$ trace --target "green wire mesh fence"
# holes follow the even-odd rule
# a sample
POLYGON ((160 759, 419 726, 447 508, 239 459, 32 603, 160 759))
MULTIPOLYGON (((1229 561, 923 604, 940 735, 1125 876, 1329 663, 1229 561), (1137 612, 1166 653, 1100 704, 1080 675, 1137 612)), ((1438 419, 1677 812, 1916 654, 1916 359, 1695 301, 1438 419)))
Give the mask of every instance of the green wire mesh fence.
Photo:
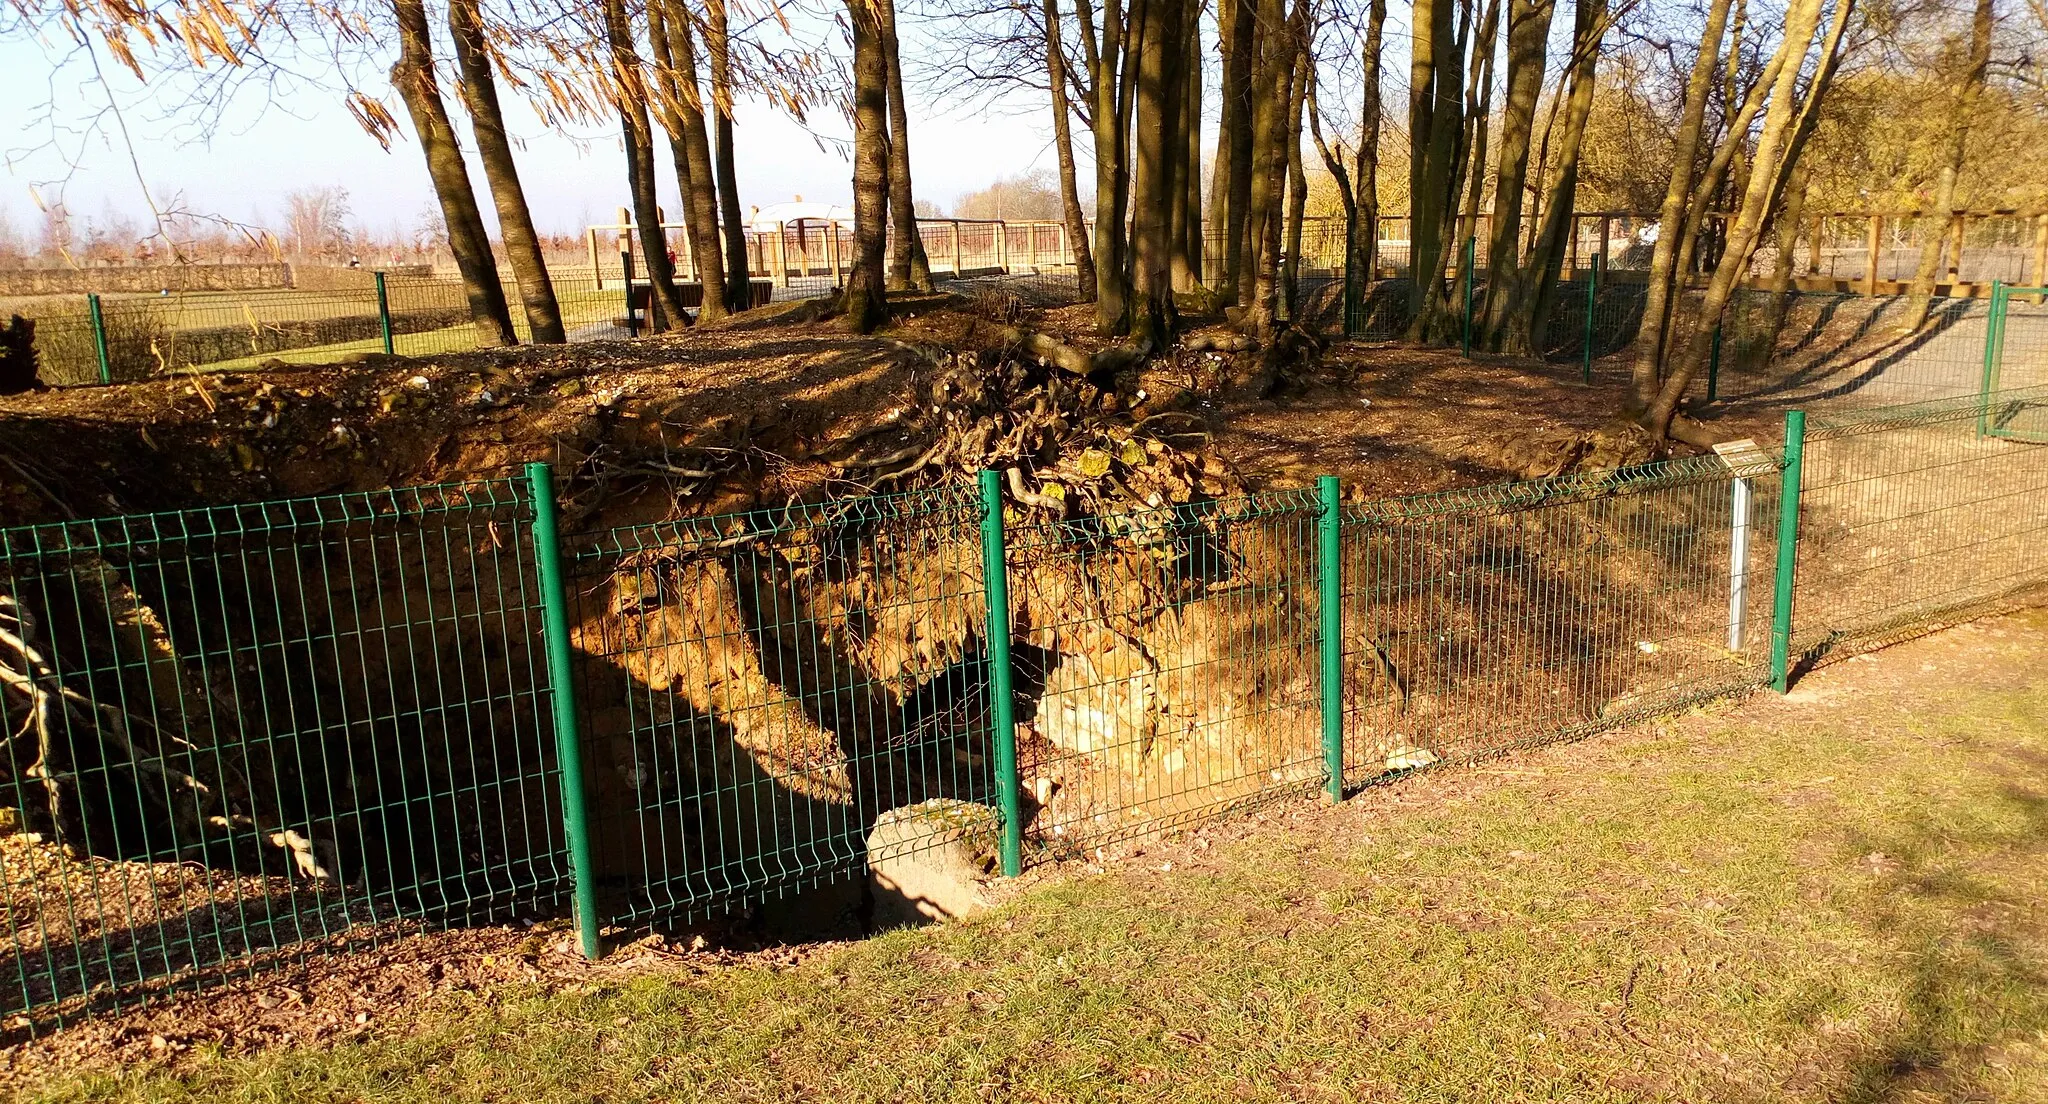
POLYGON ((417 920, 475 923, 554 911, 566 884, 559 843, 562 819, 544 717, 526 489, 509 480, 0 529, 0 730, 8 734, 0 794, 18 822, 0 841, 0 890, 11 966, 0 972, 0 1016, 128 1002, 165 987, 203 983, 342 935, 374 940, 417 920))
POLYGON ((1320 785, 1316 527, 1321 508, 1312 493, 1285 492, 1253 497, 1158 507, 1074 521, 1030 521, 1009 533, 1009 576, 1017 684, 1019 777, 1030 805, 1032 842, 1057 852, 1206 818, 1249 800, 1320 785))
POLYGON ((1344 750, 1349 781, 1591 732, 1762 683, 1767 675, 1779 470, 1768 460, 1739 473, 1716 457, 1373 503, 1345 510, 1344 750))
POLYGON ((2031 597, 2048 583, 2038 545, 2048 516, 2048 386, 1821 419, 1807 440, 1793 418, 1786 447, 1392 500, 1344 503, 1334 479, 1308 489, 1057 519, 984 483, 558 536, 545 465, 528 478, 0 530, 0 800, 16 821, 0 839, 0 902, 12 965, 0 973, 0 1014, 17 1030, 431 924, 572 913, 588 954, 601 933, 685 921, 858 877, 878 862, 964 841, 1001 871, 1268 801, 1588 733, 1766 683, 1801 663, 2031 597))
MULTIPOLYGON (((618 529, 576 540, 569 571, 584 745, 601 913, 609 924, 698 915, 848 877, 863 871, 870 828, 889 810, 935 802, 982 803, 993 800, 986 604, 980 536, 984 505, 971 490, 950 489, 618 529)), ((895 841, 904 850, 931 845, 949 825, 938 817, 895 841)))
POLYGON ((2035 444, 2048 429, 2048 385, 1816 419, 1807 443, 1795 645, 1809 663, 1835 650, 1854 650, 1978 613, 2024 594, 2048 578, 2040 548, 2048 529, 2048 445, 2035 444))

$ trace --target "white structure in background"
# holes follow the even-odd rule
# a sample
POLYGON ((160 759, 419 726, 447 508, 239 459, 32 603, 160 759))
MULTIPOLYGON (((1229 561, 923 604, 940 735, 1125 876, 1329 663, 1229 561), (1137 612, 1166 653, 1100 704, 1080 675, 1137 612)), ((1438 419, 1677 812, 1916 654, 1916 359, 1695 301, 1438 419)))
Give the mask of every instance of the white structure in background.
POLYGON ((852 209, 843 205, 804 201, 800 195, 790 201, 751 208, 746 229, 758 233, 774 234, 779 224, 812 223, 836 223, 850 230, 853 226, 854 216, 852 209))

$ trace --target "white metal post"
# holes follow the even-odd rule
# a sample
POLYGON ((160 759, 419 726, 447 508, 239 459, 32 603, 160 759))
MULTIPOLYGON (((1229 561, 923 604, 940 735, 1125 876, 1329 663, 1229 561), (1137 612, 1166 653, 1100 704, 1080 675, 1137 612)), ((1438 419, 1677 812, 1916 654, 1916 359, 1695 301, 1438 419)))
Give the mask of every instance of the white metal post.
POLYGON ((1732 481, 1731 504, 1731 545, 1729 567, 1729 612, 1728 647, 1731 652, 1740 652, 1744 644, 1749 562, 1749 540, 1751 505, 1751 481, 1747 478, 1737 477, 1732 481))

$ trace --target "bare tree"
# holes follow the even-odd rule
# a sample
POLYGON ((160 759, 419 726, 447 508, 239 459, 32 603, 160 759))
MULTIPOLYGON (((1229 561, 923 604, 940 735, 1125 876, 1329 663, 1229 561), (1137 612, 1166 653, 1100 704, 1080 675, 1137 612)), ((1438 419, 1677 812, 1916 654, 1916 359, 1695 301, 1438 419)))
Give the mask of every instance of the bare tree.
MULTIPOLYGON (((1830 24, 1815 42, 1826 0, 1788 0, 1780 49, 1785 58, 1778 66, 1761 127, 1748 158, 1750 168, 1740 207, 1727 231, 1726 248, 1702 292, 1698 323, 1683 349, 1675 350, 1653 388, 1643 388, 1639 378, 1630 405, 1641 412, 1641 423, 1659 439, 1675 434, 1704 440, 1676 418, 1688 386, 1707 357, 1713 334, 1739 277, 1746 272, 1761 232, 1778 204, 1839 62, 1841 44, 1855 0, 1835 0, 1830 24), (1799 86, 1809 53, 1813 53, 1812 72, 1802 92, 1799 86)), ((1729 141, 1740 141, 1745 136, 1731 135, 1729 141)))
POLYGON ((647 13, 658 88, 657 109, 668 136, 683 206, 685 229, 701 288, 700 321, 717 321, 730 313, 715 175, 690 17, 681 0, 649 0, 647 13))
POLYGON ((909 152, 910 139, 894 0, 872 0, 877 10, 883 56, 887 74, 889 133, 889 200, 895 238, 891 254, 888 286, 892 289, 931 290, 933 283, 929 262, 916 222, 909 152))
POLYGON ((399 35, 399 56, 391 70, 391 80, 414 123, 447 230, 448 240, 469 302, 478 344, 487 347, 517 344, 517 338, 510 319, 509 309, 466 167, 438 87, 433 58, 430 27, 423 0, 392 0, 399 35))
POLYGON ((1054 124, 1054 135, 1063 221, 1075 265, 1079 294, 1083 302, 1092 301, 1096 294, 1096 273, 1084 215, 1080 201, 1070 125, 1071 106, 1067 94, 1068 75, 1060 28, 1061 19, 1056 0, 1043 0, 1045 53, 1054 124))
POLYGON ((502 240, 517 283, 532 341, 554 345, 567 339, 556 297, 517 169, 499 101, 493 69, 492 50, 478 0, 448 0, 448 22, 457 63, 463 100, 472 119, 472 130, 497 213, 502 240))
POLYGON ((1967 57, 1955 90, 1955 104, 1945 157, 1936 175, 1931 208, 1938 228, 1924 237, 1921 255, 1909 290, 1908 308, 1902 320, 1902 327, 1913 332, 1925 326, 1948 231, 1962 232, 1954 214, 1958 179, 1963 167, 1972 124, 1984 92, 1990 63, 1993 20, 1992 0, 1975 0, 1967 57))
POLYGON ((670 261, 657 198, 646 76, 639 58, 623 0, 602 0, 602 17, 610 56, 615 104, 621 116, 626 153, 628 182, 643 264, 653 292, 655 305, 669 327, 681 326, 686 319, 670 261))
POLYGON ((846 0, 853 47, 852 113, 854 132, 853 194, 854 198, 854 260, 841 300, 846 326, 856 332, 869 333, 887 319, 885 254, 888 199, 888 82, 879 13, 872 0, 846 0))

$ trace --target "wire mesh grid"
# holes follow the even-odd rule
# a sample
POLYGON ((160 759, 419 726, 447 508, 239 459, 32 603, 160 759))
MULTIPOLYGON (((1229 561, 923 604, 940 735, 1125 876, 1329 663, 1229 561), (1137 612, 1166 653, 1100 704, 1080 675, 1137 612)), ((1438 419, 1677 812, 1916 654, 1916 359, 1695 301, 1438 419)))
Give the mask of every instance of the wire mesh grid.
POLYGON ((557 774, 536 700, 543 693, 523 487, 506 480, 0 530, 0 729, 10 734, 0 776, 0 803, 15 809, 20 830, 0 837, 0 890, 12 963, 0 976, 0 1011, 64 1014, 231 976, 337 936, 374 941, 394 921, 486 922, 552 909, 564 890, 557 774))
POLYGON ((992 797, 985 599, 979 533, 983 507, 970 490, 947 489, 611 530, 576 540, 568 569, 584 747, 601 913, 610 924, 641 924, 720 911, 861 873, 870 834, 881 814, 915 805, 934 815, 895 843, 900 851, 938 845, 992 797))
POLYGON ((1384 775, 1603 729, 1763 682, 1767 667, 1779 475, 1775 467, 1739 478, 1717 457, 1705 457, 1634 469, 1393 500, 1345 509, 1344 742, 1347 781, 1356 784, 1384 775))
POLYGON ((2038 589, 2048 575, 2039 549, 2048 529, 2048 446, 2020 439, 2048 429, 2048 385, 1818 419, 1807 435, 1795 642, 1809 663, 1835 651, 1857 651, 1965 617, 2038 589))
POLYGON ((1076 521, 1028 521, 1009 529, 1009 570, 1018 707, 1018 771, 1032 844, 1046 855, 1173 828, 1252 802, 1316 787, 1323 778, 1317 669, 1316 498, 1302 491, 1168 506, 1076 521))

